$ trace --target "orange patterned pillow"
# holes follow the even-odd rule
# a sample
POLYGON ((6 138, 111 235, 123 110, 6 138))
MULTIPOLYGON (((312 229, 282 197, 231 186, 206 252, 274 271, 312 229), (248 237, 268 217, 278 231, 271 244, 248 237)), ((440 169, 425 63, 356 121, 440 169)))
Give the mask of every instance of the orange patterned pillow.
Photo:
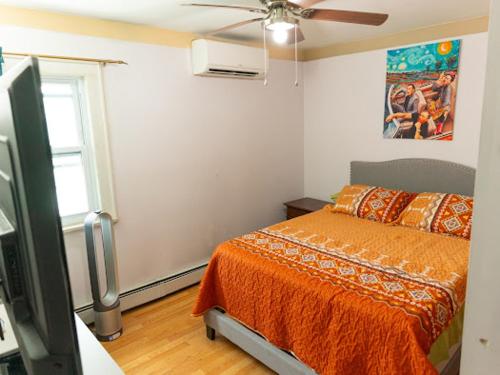
POLYGON ((473 198, 466 196, 455 194, 433 193, 420 193, 414 199, 405 209, 400 216, 397 223, 404 226, 413 227, 429 232, 450 234, 468 239, 470 239, 472 221, 473 205, 473 198))
POLYGON ((415 194, 408 193, 400 190, 391 190, 380 187, 376 187, 365 185, 349 185, 344 187, 337 198, 336 203, 332 210, 334 212, 344 213, 363 218, 384 223, 388 223, 397 219, 399 215, 409 203, 415 194))

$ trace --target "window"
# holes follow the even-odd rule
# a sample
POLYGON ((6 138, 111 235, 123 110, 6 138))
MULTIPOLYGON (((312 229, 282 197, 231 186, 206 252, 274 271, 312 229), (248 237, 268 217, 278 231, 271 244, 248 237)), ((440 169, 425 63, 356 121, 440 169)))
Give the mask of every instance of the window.
POLYGON ((49 137, 52 153, 59 210, 65 231, 82 228, 84 218, 89 211, 102 210, 111 214, 116 220, 116 213, 112 186, 111 169, 101 77, 101 67, 95 64, 87 64, 68 62, 40 61, 40 69, 42 80, 42 90, 49 137))
MULTIPOLYGON (((83 219, 89 211, 100 210, 106 211, 117 221, 117 216, 114 199, 111 163, 108 141, 101 67, 96 63, 64 62, 40 59, 39 64, 42 81, 42 90, 53 161, 59 209, 64 230, 69 231, 83 228, 83 219)), ((18 58, 5 58, 6 71, 22 60, 18 58)))
POLYGON ((63 219, 64 224, 75 224, 83 220, 83 216, 91 210, 96 210, 100 206, 98 198, 90 135, 88 131, 89 127, 89 122, 85 115, 86 111, 82 93, 82 83, 80 78, 42 78, 42 90, 50 142, 53 156, 54 171, 60 215, 63 219))

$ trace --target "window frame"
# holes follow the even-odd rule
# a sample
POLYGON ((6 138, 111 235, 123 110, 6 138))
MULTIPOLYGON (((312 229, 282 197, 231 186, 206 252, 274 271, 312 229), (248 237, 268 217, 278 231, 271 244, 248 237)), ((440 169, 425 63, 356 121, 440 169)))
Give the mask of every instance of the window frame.
MULTIPOLYGON (((112 217, 114 221, 118 220, 114 194, 108 132, 106 117, 102 77, 102 65, 94 63, 70 62, 63 62, 51 60, 40 60, 40 71, 42 82, 74 80, 77 85, 77 93, 80 106, 79 110, 82 124, 81 134, 82 140, 81 152, 87 187, 89 210, 99 210, 108 212, 112 217)), ((83 229, 85 213, 61 217, 61 221, 65 232, 83 229)))
MULTIPOLYGON (((77 134, 79 142, 79 146, 67 147, 51 147, 52 154, 53 158, 74 155, 80 155, 86 183, 87 203, 89 210, 97 210, 100 206, 100 201, 98 191, 98 184, 96 177, 95 161, 93 156, 93 148, 91 142, 91 135, 89 129, 90 126, 87 114, 87 104, 84 99, 82 85, 83 87, 82 77, 69 77, 42 75, 42 83, 69 84, 71 87, 71 96, 73 101, 77 124, 77 134)), ((75 214, 61 216, 63 227, 73 226, 83 221, 87 213, 79 213, 75 214)), ((67 97, 70 95, 60 95, 52 94, 48 97, 67 97)))

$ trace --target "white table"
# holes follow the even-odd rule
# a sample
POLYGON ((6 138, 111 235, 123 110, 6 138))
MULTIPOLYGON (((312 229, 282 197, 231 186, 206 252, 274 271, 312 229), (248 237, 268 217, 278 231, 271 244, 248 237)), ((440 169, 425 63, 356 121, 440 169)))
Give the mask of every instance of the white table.
POLYGON ((76 313, 75 316, 75 320, 81 359, 84 375, 106 374, 107 375, 124 375, 124 373, 109 354, 95 337, 88 327, 82 321, 76 313))
MULTIPOLYGON (((79 348, 83 371, 83 375, 94 375, 98 374, 115 375, 124 375, 124 373, 80 318, 75 313, 75 319, 79 348)), ((0 304, 0 319, 3 320, 5 340, 0 342, 0 356, 6 356, 12 354, 18 351, 18 346, 13 331, 3 304, 0 304)))
POLYGON ((4 341, 0 340, 0 356, 6 357, 17 352, 18 350, 18 345, 14 334, 4 305, 0 302, 0 322, 1 322, 4 334, 4 341))

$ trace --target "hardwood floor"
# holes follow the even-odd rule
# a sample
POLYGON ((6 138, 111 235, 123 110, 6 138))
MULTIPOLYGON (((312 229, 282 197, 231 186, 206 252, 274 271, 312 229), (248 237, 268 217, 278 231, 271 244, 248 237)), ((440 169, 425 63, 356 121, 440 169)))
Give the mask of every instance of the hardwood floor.
POLYGON ((201 317, 195 318, 190 315, 198 290, 198 286, 194 286, 177 293, 126 312, 123 315, 124 334, 120 338, 112 342, 103 344, 108 351, 127 375, 140 374, 140 375, 185 374, 207 375, 212 374, 232 375, 241 374, 273 374, 275 373, 221 336, 217 336, 215 341, 207 340, 205 333, 205 326, 201 317))

